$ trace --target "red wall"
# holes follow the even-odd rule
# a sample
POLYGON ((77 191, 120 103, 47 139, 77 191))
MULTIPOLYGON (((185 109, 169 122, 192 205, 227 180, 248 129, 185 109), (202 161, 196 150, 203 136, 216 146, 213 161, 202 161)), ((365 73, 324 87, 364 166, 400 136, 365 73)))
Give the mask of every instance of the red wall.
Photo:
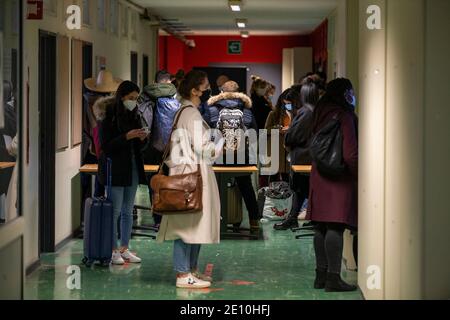
POLYGON ((188 38, 194 40, 196 44, 196 48, 189 48, 179 40, 173 37, 162 36, 159 41, 160 45, 160 69, 166 69, 171 73, 175 73, 178 69, 182 68, 188 71, 195 67, 202 67, 207 66, 211 63, 265 63, 282 64, 282 52, 283 48, 288 48, 306 46, 311 46, 311 41, 310 36, 252 36, 246 39, 236 36, 196 36, 188 38), (238 40, 242 41, 242 54, 238 55, 229 55, 227 51, 227 45, 229 40, 238 40))
POLYGON ((195 67, 204 67, 214 63, 263 63, 282 64, 282 51, 284 48, 303 47, 313 47, 314 64, 326 64, 327 56, 327 44, 328 22, 326 19, 311 35, 301 36, 251 36, 246 39, 236 36, 196 36, 188 38, 194 40, 196 44, 196 48, 189 48, 179 40, 171 36, 160 36, 159 41, 159 65, 160 69, 165 69, 174 74, 180 69, 188 71, 195 67), (229 55, 227 51, 227 45, 229 40, 238 40, 242 41, 242 54, 238 55, 229 55))

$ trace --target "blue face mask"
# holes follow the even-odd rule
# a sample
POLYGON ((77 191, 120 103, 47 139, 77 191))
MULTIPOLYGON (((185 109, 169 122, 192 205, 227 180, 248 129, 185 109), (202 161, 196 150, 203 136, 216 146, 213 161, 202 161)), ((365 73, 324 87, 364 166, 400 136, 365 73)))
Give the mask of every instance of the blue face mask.
POLYGON ((356 102, 357 104, 356 96, 353 95, 352 98, 352 102, 351 103, 354 108, 356 108, 356 102))
POLYGON ((292 111, 293 107, 292 104, 285 104, 284 106, 287 111, 292 111))

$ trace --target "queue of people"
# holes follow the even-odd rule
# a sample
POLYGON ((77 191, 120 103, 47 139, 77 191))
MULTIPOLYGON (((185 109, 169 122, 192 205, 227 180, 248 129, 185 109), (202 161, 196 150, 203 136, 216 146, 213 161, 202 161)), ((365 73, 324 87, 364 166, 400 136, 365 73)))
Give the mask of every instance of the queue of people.
MULTIPOLYGON (((153 196, 150 181, 144 174, 144 163, 165 165, 169 176, 182 176, 200 170, 202 181, 202 207, 201 211, 178 214, 164 214, 162 218, 155 214, 155 223, 159 226, 158 241, 174 241, 173 263, 177 275, 176 286, 183 288, 208 288, 213 279, 199 272, 198 258, 202 244, 218 244, 220 240, 220 196, 212 165, 232 148, 230 144, 243 142, 232 135, 231 129, 266 129, 280 135, 280 166, 277 178, 288 181, 294 193, 293 207, 287 218, 274 226, 276 230, 284 230, 298 225, 298 216, 304 203, 308 198, 307 220, 315 227, 314 245, 316 260, 316 279, 313 287, 330 291, 353 291, 357 288, 349 285, 340 278, 343 244, 343 233, 346 228, 356 232, 357 220, 357 175, 358 161, 357 118, 354 107, 356 99, 351 82, 346 79, 335 79, 326 86, 322 75, 309 74, 298 84, 282 93, 274 107, 269 96, 274 94, 275 86, 261 78, 254 76, 250 97, 241 92, 237 83, 224 76, 217 83, 220 92, 211 98, 211 87, 206 73, 194 70, 186 74, 179 72, 175 81, 165 70, 157 73, 154 84, 147 86, 142 93, 136 84, 126 80, 116 87, 111 86, 99 92, 96 99, 89 97, 87 106, 95 118, 89 120, 92 127, 99 128, 99 143, 94 144, 99 165, 98 183, 104 187, 107 183, 105 164, 107 158, 112 160, 112 196, 115 224, 115 239, 111 264, 140 263, 141 259, 129 249, 133 220, 132 213, 138 184, 148 184, 150 197, 153 196), (310 146, 317 142, 313 138, 334 119, 339 122, 342 141, 342 158, 344 170, 331 178, 316 163, 310 146), (291 165, 306 165, 312 164, 311 175, 292 173, 291 165), (216 141, 209 135, 210 129, 218 129, 226 136, 216 141), (114 96, 102 97, 103 92, 115 92, 114 96), (120 222, 120 240, 116 229, 120 222)), ((251 229, 258 230, 261 216, 250 174, 236 179, 249 213, 251 229)), ((263 186, 269 181, 259 180, 263 186)))

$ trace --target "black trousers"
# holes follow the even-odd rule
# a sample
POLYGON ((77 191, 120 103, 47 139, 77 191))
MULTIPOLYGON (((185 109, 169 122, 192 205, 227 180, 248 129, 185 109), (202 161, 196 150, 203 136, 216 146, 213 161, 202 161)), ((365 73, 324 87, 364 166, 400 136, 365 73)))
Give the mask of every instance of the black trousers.
POLYGON ((320 222, 315 225, 314 247, 316 258, 316 269, 320 271, 325 271, 329 273, 340 274, 341 272, 341 267, 343 251, 343 234, 346 227, 344 224, 336 223, 324 223, 320 222))
POLYGON ((262 218, 259 213, 257 200, 251 179, 251 175, 247 175, 235 178, 236 182, 244 200, 244 202, 249 213, 249 220, 258 220, 262 218))
POLYGON ((290 177, 291 188, 294 192, 293 205, 289 217, 294 218, 298 218, 301 209, 304 202, 309 196, 310 177, 308 175, 294 174, 290 177))

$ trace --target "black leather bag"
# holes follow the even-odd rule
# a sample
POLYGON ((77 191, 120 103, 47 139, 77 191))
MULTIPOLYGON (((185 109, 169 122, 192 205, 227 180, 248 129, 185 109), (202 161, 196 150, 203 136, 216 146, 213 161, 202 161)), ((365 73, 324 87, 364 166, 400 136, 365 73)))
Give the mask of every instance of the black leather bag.
POLYGON ((337 178, 345 174, 346 168, 343 158, 343 138, 341 128, 341 124, 337 116, 334 116, 326 125, 315 134, 312 140, 310 148, 310 153, 319 173, 323 176, 329 178, 337 178))

